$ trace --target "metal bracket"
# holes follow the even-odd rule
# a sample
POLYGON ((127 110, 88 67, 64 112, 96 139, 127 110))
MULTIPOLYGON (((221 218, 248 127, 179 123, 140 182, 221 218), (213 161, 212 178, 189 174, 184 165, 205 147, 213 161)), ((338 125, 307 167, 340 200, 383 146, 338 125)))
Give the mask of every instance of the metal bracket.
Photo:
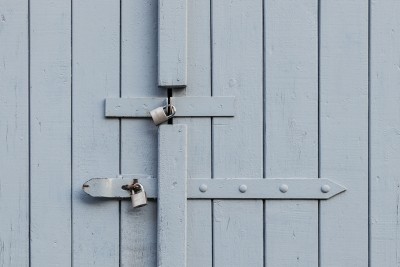
MULTIPOLYGON (((235 114, 235 97, 229 97, 170 97, 170 104, 174 105, 177 108, 175 117, 233 117, 235 114)), ((105 117, 150 117, 150 111, 158 107, 166 105, 168 101, 166 98, 148 97, 144 97, 140 98, 107 98, 105 102, 105 117)))
MULTIPOLYGON (((324 199, 328 199, 347 190, 346 188, 326 178, 268 178, 264 179, 252 178, 217 178, 213 179, 207 178, 194 178, 187 180, 187 198, 190 199, 307 199, 311 200, 324 199)), ((148 198, 157 198, 157 179, 147 175, 123 175, 116 178, 92 178, 83 185, 83 190, 88 194, 94 197, 115 198, 129 198, 130 196, 128 191, 122 189, 123 186, 132 183, 134 179, 138 179, 145 189, 148 198)))

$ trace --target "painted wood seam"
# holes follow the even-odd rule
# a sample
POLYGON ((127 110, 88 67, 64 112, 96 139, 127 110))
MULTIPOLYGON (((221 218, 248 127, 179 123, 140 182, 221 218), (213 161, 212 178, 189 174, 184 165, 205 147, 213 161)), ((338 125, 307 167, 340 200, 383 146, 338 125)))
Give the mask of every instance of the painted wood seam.
POLYGON ((320 265, 326 267, 363 267, 368 266, 368 144, 368 20, 368 1, 358 0, 351 1, 343 0, 335 1, 321 1, 320 47, 320 176, 334 176, 338 182, 346 184, 348 191, 329 201, 320 202, 320 265))
MULTIPOLYGON (((172 99, 186 97, 195 97, 200 96, 207 97, 211 97, 211 36, 210 32, 211 16, 211 1, 195 0, 187 2, 188 17, 187 44, 187 87, 182 90, 172 90, 172 99)), ((187 266, 194 267, 212 267, 212 223, 211 200, 188 200, 187 205, 187 266)), ((175 117, 172 124, 187 124, 187 149, 188 183, 191 178, 202 177, 211 177, 211 118, 193 118, 175 117)), ((179 110, 183 109, 177 105, 179 110)))
POLYGON ((72 0, 72 52, 72 93, 73 97, 72 110, 73 115, 72 136, 73 140, 72 183, 73 208, 72 213, 73 233, 72 237, 73 243, 73 266, 101 266, 114 267, 119 266, 119 227, 119 202, 105 202, 91 198, 82 193, 81 187, 83 182, 89 177, 106 175, 111 176, 119 172, 120 139, 119 120, 107 120, 104 116, 104 99, 108 97, 119 97, 120 63, 119 39, 120 29, 120 1, 72 0))
MULTIPOLYGON (((157 75, 157 28, 158 8, 157 1, 151 0, 138 1, 122 0, 121 16, 121 93, 120 97, 124 98, 137 97, 166 97, 166 91, 158 88, 157 75)), ((156 266, 157 262, 157 203, 150 199, 146 207, 134 209, 130 201, 121 201, 121 226, 120 230, 121 242, 120 248, 121 254, 120 264, 127 267, 136 266, 156 266)), ((153 176, 157 176, 157 162, 158 154, 157 143, 158 129, 151 120, 135 119, 121 119, 121 173, 143 173, 153 176)))
MULTIPOLYGON (((236 105, 237 112, 233 118, 213 118, 212 130, 213 154, 213 176, 222 178, 229 177, 245 177, 254 178, 263 177, 263 102, 263 60, 261 55, 263 50, 262 7, 262 1, 247 1, 213 0, 211 9, 212 49, 212 96, 235 96, 237 100, 236 105)), ((263 266, 264 257, 263 246, 263 200, 213 200, 213 266, 263 266)))

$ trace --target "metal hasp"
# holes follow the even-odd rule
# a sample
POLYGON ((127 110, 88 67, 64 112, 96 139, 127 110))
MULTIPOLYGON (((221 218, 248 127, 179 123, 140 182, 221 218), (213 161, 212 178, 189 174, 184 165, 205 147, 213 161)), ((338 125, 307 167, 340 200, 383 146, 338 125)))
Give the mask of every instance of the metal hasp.
MULTIPOLYGON (((264 179, 250 178, 193 178, 187 180, 187 199, 278 199, 282 200, 289 199, 322 200, 331 198, 347 190, 346 188, 326 178, 268 178, 264 179)), ((94 197, 115 198, 130 198, 129 192, 121 188, 125 185, 132 183, 133 179, 137 179, 142 184, 146 191, 148 198, 157 198, 158 194, 157 183, 157 178, 144 175, 123 175, 117 178, 94 178, 88 181, 84 184, 83 189, 86 193, 94 197)))

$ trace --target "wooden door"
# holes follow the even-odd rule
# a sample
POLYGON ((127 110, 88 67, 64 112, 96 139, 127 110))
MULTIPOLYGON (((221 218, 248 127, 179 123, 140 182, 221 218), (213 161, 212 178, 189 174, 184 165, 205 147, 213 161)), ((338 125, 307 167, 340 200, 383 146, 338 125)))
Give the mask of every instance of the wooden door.
MULTIPOLYGON (((394 0, 377 2, 357 0, 316 1, 270 0, 189 0, 185 1, 126 0, 116 1, 104 0, 54 1, 2 0, 0 6, 0 185, 0 266, 155 266, 224 267, 231 266, 308 267, 399 266, 398 199, 400 141, 399 136, 399 95, 398 62, 400 42, 398 35, 400 5, 394 0), (160 99, 176 99, 179 113, 186 97, 235 97, 234 114, 230 116, 200 116, 191 110, 193 116, 177 116, 159 128, 147 117, 107 116, 105 99, 133 98, 160 99), (92 198, 81 189, 86 180, 99 177, 121 179, 127 174, 138 174, 151 177, 145 189, 150 194, 147 206, 135 210, 127 199, 92 198), (192 197, 190 189, 197 178, 214 179, 241 178, 235 192, 240 197, 192 197), (347 190, 328 199, 320 200, 324 192, 309 196, 306 185, 315 183, 315 178, 328 178, 347 190), (271 193, 252 198, 252 185, 276 180, 280 179, 271 193), (180 179, 173 187, 159 179, 164 177, 180 179), (171 191, 156 192, 157 182, 159 189, 171 187, 171 191), (286 197, 293 192, 300 192, 301 197, 286 197)), ((219 111, 209 101, 195 104, 210 113, 219 111)), ((219 188, 221 195, 230 185, 227 179, 219 188)), ((148 110, 145 102, 139 109, 148 110)), ((206 190, 212 191, 211 180, 206 190)))

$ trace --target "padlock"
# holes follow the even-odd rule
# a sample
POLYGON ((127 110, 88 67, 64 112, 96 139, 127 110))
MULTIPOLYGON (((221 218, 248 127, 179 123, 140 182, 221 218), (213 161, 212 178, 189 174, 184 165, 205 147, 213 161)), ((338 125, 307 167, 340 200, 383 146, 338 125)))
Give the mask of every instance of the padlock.
POLYGON ((157 125, 158 125, 167 121, 172 118, 175 115, 176 111, 176 107, 170 104, 162 107, 159 107, 151 111, 150 112, 151 118, 152 116, 153 122, 157 125), (168 108, 172 109, 171 110, 170 114, 168 116, 168 108))
POLYGON ((147 197, 143 187, 140 183, 135 183, 137 184, 134 184, 130 192, 131 196, 132 206, 135 208, 141 207, 147 205, 147 197), (136 187, 139 187, 137 190, 136 187))

